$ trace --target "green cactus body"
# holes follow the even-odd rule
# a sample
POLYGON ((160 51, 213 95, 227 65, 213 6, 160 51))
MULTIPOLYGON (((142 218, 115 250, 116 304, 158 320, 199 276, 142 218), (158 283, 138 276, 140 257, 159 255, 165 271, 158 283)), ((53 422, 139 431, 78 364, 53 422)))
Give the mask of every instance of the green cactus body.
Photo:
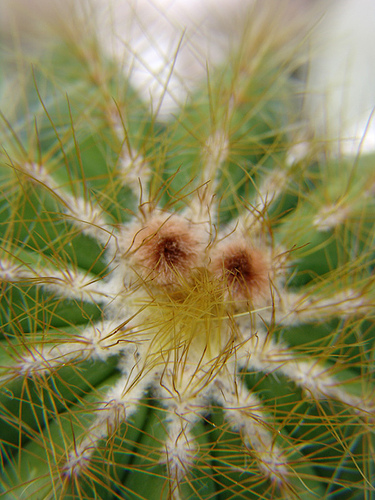
MULTIPOLYGON (((211 70, 208 78, 173 119, 162 123, 148 109, 113 62, 108 63, 94 44, 85 51, 61 44, 21 77, 13 101, 2 103, 0 230, 1 326, 1 494, 5 500, 148 498, 272 499, 369 499, 374 497, 374 215, 373 156, 340 159, 306 154, 297 163, 292 161, 297 85, 292 76, 296 68, 275 41, 274 45, 259 44, 233 58, 228 67, 211 70)), ((10 76, 2 85, 6 97, 10 76)))

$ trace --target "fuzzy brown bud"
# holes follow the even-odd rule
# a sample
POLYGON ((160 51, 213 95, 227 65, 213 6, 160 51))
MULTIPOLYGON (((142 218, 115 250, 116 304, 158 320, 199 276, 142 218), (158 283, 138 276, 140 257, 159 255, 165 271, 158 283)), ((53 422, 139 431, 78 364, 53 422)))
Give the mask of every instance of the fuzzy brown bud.
POLYGON ((179 278, 188 279, 192 269, 199 265, 201 245, 199 238, 194 227, 187 220, 180 216, 175 216, 167 218, 161 216, 153 218, 142 228, 135 233, 132 247, 133 261, 143 278, 151 279, 156 285, 172 285, 179 281, 179 278))
POLYGON ((257 305, 269 297, 270 293, 270 265, 267 257, 262 250, 251 247, 247 242, 241 240, 219 245, 214 253, 209 270, 218 278, 223 280, 231 296, 235 301, 239 300, 241 301, 245 300, 257 305))

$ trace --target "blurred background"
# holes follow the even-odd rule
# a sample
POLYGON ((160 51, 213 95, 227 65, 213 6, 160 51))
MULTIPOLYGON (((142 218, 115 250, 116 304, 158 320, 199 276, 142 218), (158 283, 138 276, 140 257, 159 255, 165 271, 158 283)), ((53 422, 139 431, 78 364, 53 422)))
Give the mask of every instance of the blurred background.
POLYGON ((210 66, 223 63, 235 47, 244 42, 242 36, 249 18, 261 20, 264 14, 272 12, 273 22, 268 28, 275 31, 298 25, 303 28, 306 59, 300 63, 304 68, 306 87, 303 105, 303 115, 310 125, 311 133, 319 139, 337 141, 340 153, 357 154, 359 148, 371 152, 375 147, 375 125, 372 116, 375 103, 375 2, 371 0, 217 0, 90 0, 1 0, 0 17, 2 40, 11 40, 16 49, 28 54, 36 54, 63 32, 64 36, 74 37, 83 30, 95 30, 102 50, 117 60, 145 100, 149 101, 154 110, 158 105, 159 117, 166 118, 184 101, 191 90, 205 77, 210 66))

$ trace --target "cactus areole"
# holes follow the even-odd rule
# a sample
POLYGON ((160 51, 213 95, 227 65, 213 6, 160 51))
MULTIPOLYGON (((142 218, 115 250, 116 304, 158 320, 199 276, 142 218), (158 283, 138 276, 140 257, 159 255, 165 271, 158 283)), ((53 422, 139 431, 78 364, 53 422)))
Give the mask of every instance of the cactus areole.
POLYGON ((299 89, 292 52, 253 38, 230 64, 211 70, 208 78, 169 121, 161 121, 136 94, 122 68, 88 46, 59 45, 30 72, 19 78, 17 107, 2 103, 0 184, 1 368, 1 495, 7 500, 159 498, 178 499, 360 499, 374 496, 374 252, 374 178, 371 157, 341 158, 315 153, 318 145, 307 141, 299 162, 293 157, 299 131, 291 112, 299 89))

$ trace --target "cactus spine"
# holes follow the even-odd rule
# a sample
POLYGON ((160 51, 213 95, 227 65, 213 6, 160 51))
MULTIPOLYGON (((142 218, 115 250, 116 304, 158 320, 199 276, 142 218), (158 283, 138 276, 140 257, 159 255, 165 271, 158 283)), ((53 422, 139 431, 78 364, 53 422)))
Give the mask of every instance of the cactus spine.
POLYGON ((374 175, 371 155, 335 159, 311 142, 297 162, 297 98, 302 84, 293 77, 298 66, 287 41, 282 47, 264 28, 260 35, 249 29, 249 38, 226 66, 210 69, 207 79, 172 119, 161 121, 147 107, 114 61, 107 61, 96 44, 58 43, 32 68, 3 79, 4 96, 12 86, 12 101, 3 100, 1 134, 1 325, 1 491, 4 499, 182 498, 247 498, 360 499, 374 496, 374 277, 374 175))

